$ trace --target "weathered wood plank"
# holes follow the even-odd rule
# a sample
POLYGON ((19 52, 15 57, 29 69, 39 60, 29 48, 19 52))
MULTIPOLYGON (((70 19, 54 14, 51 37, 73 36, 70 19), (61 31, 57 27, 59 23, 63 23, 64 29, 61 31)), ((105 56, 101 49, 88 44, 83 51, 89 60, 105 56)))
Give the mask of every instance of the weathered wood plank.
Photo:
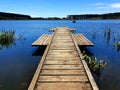
POLYGON ((45 34, 42 35, 42 36, 38 38, 35 42, 32 43, 32 47, 33 46, 46 45, 50 44, 51 39, 53 35, 45 34))
POLYGON ((81 63, 80 59, 79 61, 77 60, 69 61, 71 60, 66 60, 62 61, 58 60, 59 61, 50 60, 48 60, 44 62, 45 66, 47 64, 57 64, 57 65, 61 64, 65 64, 65 65, 69 64, 70 65, 71 64, 76 65, 77 64, 81 64, 81 63))
POLYGON ((49 59, 58 58, 63 58, 68 59, 70 58, 75 59, 73 58, 79 56, 77 55, 72 55, 68 54, 70 55, 66 54, 61 54, 63 55, 59 54, 56 54, 52 55, 48 54, 47 57, 51 58, 49 59))
POLYGON ((78 37, 81 38, 82 41, 84 42, 83 45, 85 44, 88 45, 88 42, 80 35, 82 34, 78 34, 78 37))
POLYGON ((38 86, 35 90, 91 90, 90 86, 91 87, 92 86, 88 83, 81 83, 77 82, 75 83, 37 83, 37 87, 38 86))
POLYGON ((79 60, 80 61, 79 57, 55 57, 57 58, 46 57, 46 61, 47 60, 51 61, 49 60, 57 61, 69 61, 67 60, 72 61, 79 60))
POLYGON ((75 42, 79 45, 86 46, 93 46, 94 44, 90 41, 82 34, 73 34, 75 42))
POLYGON ((95 45, 90 41, 89 41, 82 33, 81 35, 89 44, 90 45, 95 45))
POLYGON ((81 65, 45 65, 41 68, 47 70, 47 69, 50 70, 54 69, 52 70, 57 69, 59 70, 60 69, 66 70, 64 69, 73 70, 79 70, 83 69, 83 66, 81 65))
MULTIPOLYGON (((38 38, 35 42, 32 43, 33 46, 43 45, 47 45, 50 44, 50 41, 52 37, 52 35, 47 34, 43 34, 42 36, 38 38)), ((80 34, 73 34, 76 42, 78 45, 82 45, 86 46, 84 45, 89 46, 93 46, 94 44, 87 39, 84 35, 80 34)), ((70 36, 66 36, 65 32, 64 35, 61 36, 59 33, 55 38, 54 36, 55 40, 53 39, 54 42, 58 44, 61 44, 63 41, 65 45, 67 42, 72 42, 72 40, 70 40, 70 36), (58 42, 60 43, 57 43, 58 42)))
POLYGON ((55 76, 60 75, 85 75, 86 74, 84 70, 42 70, 40 74, 41 75, 47 75, 51 76, 52 75, 57 75, 55 76))
POLYGON ((48 42, 50 41, 48 41, 50 37, 51 39, 52 35, 46 35, 46 39, 44 40, 43 45, 48 45, 49 43, 48 42))
POLYGON ((84 82, 88 82, 88 80, 86 76, 84 75, 80 75, 82 76, 40 76, 38 81, 41 82, 48 82, 46 81, 53 82, 59 82, 57 81, 61 82, 63 81, 70 82, 74 81, 79 82, 77 81, 84 82))

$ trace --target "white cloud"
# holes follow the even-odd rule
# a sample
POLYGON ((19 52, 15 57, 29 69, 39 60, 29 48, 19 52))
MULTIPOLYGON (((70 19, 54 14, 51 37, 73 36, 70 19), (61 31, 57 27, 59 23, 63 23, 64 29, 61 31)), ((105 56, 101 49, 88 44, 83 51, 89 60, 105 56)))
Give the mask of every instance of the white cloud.
POLYGON ((95 5, 104 5, 104 3, 95 3, 95 5))
POLYGON ((108 3, 95 3, 90 5, 93 6, 99 9, 108 9, 106 8, 113 9, 120 9, 120 3, 110 3, 112 4, 108 3))
POLYGON ((109 7, 116 8, 120 8, 120 3, 114 3, 109 5, 111 6, 109 7))
POLYGON ((101 2, 92 4, 90 5, 94 6, 100 6, 105 4, 103 3, 99 3, 101 2))
POLYGON ((100 7, 96 7, 99 9, 105 9, 110 8, 106 6, 102 6, 100 7))

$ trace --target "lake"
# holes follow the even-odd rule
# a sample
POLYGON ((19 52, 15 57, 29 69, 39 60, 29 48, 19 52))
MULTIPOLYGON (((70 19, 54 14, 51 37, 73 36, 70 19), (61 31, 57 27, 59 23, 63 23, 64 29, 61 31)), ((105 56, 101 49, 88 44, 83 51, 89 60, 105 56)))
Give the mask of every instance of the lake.
POLYGON ((67 26, 71 28, 76 28, 76 32, 74 33, 82 33, 90 40, 94 43, 94 47, 86 47, 88 51, 95 55, 96 56, 98 60, 103 60, 109 64, 104 68, 104 69, 99 77, 95 75, 94 76, 98 86, 99 86, 100 90, 119 90, 120 86, 120 71, 119 73, 120 67, 120 53, 119 49, 115 48, 114 44, 120 40, 120 20, 79 20, 75 22, 77 23, 72 23, 72 21, 68 20, 64 21, 60 20, 56 21, 49 20, 40 20, 42 21, 36 20, 38 21, 32 20, 25 21, 23 20, 19 21, 14 21, 10 20, 12 21, 0 21, 0 30, 6 29, 7 30, 11 30, 11 29, 16 31, 16 35, 20 35, 19 34, 23 35, 23 40, 18 40, 11 46, 7 48, 3 47, 0 46, 0 90, 27 90, 28 87, 36 69, 38 64, 39 63, 43 53, 44 49, 42 50, 38 47, 34 47, 30 45, 37 39, 37 38, 43 34, 50 34, 49 29, 59 26, 67 26), (108 30, 106 29, 110 29, 110 34, 108 37, 105 33, 105 30, 108 30), (38 49, 39 53, 36 53, 38 49))

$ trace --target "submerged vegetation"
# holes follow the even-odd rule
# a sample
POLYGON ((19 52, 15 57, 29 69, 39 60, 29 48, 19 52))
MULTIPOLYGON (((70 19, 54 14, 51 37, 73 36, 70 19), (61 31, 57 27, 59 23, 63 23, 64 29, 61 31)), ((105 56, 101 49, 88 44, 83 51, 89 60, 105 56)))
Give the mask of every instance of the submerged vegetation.
POLYGON ((95 30, 91 32, 91 36, 92 40, 97 40, 98 36, 101 37, 101 33, 102 34, 105 41, 105 44, 108 46, 112 47, 112 49, 117 49, 115 50, 120 51, 120 32, 116 32, 112 30, 112 27, 108 25, 109 26, 106 26, 102 32, 100 31, 101 32, 97 32, 97 30, 95 30))
POLYGON ((83 57, 87 63, 91 71, 96 74, 96 75, 100 77, 101 74, 103 70, 107 64, 105 61, 101 60, 97 60, 97 58, 95 56, 88 54, 84 51, 83 52, 83 57))

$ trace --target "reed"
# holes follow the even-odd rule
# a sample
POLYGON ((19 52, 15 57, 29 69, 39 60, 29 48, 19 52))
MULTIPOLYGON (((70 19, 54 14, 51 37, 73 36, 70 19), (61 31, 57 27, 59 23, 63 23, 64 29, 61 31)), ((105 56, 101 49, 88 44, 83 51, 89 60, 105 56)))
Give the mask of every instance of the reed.
POLYGON ((3 30, 1 31, 0 32, 0 46, 7 47, 8 47, 15 42, 16 38, 15 37, 15 31, 13 30, 7 31, 3 30))
POLYGON ((119 41, 114 44, 116 45, 114 45, 117 50, 120 50, 120 41, 119 41))
POLYGON ((106 61, 101 60, 97 60, 97 58, 96 57, 92 55, 88 55, 84 50, 83 52, 83 57, 86 61, 91 71, 98 75, 99 76, 100 76, 103 70, 108 63, 104 62, 106 61))

